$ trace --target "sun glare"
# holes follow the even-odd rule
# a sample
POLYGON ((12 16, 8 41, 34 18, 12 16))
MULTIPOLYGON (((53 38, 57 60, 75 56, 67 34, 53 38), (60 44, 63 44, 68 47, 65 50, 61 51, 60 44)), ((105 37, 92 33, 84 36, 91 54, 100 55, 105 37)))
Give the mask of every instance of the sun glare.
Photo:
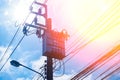
MULTIPOLYGON (((85 58, 84 62, 89 62, 87 61, 91 59, 92 58, 88 56, 90 59, 86 58, 87 57, 85 56, 89 54, 92 56, 96 56, 97 54, 95 53, 100 51, 98 50, 100 49, 107 50, 105 49, 112 47, 108 45, 112 45, 117 43, 120 39, 118 36, 118 35, 120 32, 118 30, 120 29, 119 25, 120 20, 119 17, 120 19, 119 13, 120 15, 119 7, 120 9, 120 1, 116 0, 112 1, 106 0, 92 0, 95 2, 92 2, 88 0, 86 1, 76 0, 76 3, 73 4, 72 0, 68 1, 70 2, 65 2, 68 4, 64 4, 64 9, 62 9, 65 16, 63 17, 66 18, 70 25, 73 25, 73 27, 67 29, 67 30, 70 29, 72 30, 70 34, 71 35, 75 36, 69 39, 72 41, 68 42, 68 47, 66 48, 70 48, 68 50, 70 49, 70 53, 72 50, 77 53, 82 50, 84 46, 85 50, 85 52, 83 52, 83 58, 85 58), (92 48, 91 47, 87 49, 85 46, 87 45, 91 45, 93 43, 97 45, 98 46, 93 49, 94 51, 91 51, 92 48), (107 44, 103 46, 106 47, 103 49, 101 44, 107 44), (72 43, 72 49, 69 43, 72 43), (82 48, 78 48, 78 46, 82 46, 82 48), (71 28, 75 27, 74 28, 74 29, 71 28), (101 46, 100 47, 100 48, 97 47, 101 46), (96 52, 94 52, 95 51, 96 49, 96 52), (95 42, 96 40, 96 44, 95 42), (77 51, 78 49, 79 51, 77 51), (86 55, 84 54, 86 53, 86 55), (77 47, 77 50, 76 49, 77 47)), ((106 54, 104 53, 99 53, 102 54, 106 54)), ((57 12, 57 9, 56 10, 57 12)), ((78 59, 79 61, 79 58, 78 59)))
POLYGON ((21 0, 20 3, 19 1, 17 6, 15 6, 14 13, 13 12, 15 20, 20 23, 22 23, 29 13, 29 7, 31 3, 29 2, 32 0, 28 1, 21 0))
POLYGON ((15 19, 21 22, 26 16, 26 14, 30 13, 25 9, 23 8, 25 7, 17 7, 14 13, 14 15, 15 19))

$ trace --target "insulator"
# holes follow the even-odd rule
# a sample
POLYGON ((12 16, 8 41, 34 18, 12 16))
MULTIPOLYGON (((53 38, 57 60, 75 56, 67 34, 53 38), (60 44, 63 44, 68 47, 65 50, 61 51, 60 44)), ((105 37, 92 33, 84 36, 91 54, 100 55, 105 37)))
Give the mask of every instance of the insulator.
POLYGON ((28 29, 27 31, 27 26, 24 26, 23 29, 23 34, 27 35, 28 29))
POLYGON ((41 31, 41 29, 37 29, 36 34, 38 37, 39 38, 43 37, 42 36, 41 31))

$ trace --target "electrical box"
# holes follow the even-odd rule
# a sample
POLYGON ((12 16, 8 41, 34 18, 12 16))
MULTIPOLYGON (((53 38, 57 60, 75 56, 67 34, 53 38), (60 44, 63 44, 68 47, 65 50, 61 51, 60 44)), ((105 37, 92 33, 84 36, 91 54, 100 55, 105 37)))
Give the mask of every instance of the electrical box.
POLYGON ((43 37, 43 56, 45 56, 57 59, 62 60, 65 56, 65 36, 64 38, 65 34, 63 32, 59 32, 52 30, 48 31, 46 31, 43 37))

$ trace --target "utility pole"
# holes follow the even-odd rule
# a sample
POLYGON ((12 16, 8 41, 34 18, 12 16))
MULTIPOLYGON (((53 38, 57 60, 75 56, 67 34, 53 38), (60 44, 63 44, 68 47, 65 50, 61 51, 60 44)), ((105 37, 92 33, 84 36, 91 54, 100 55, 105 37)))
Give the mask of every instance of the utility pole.
POLYGON ((53 59, 52 61, 53 58, 61 60, 65 57, 65 40, 67 39, 68 35, 66 31, 64 30, 63 30, 60 32, 55 31, 51 29, 52 27, 52 22, 50 18, 48 19, 47 20, 47 29, 43 36, 43 56, 46 56, 47 58, 47 62, 46 60, 47 64, 47 68, 46 72, 47 76, 47 80, 53 80, 53 59))
MULTIPOLYGON (((52 29, 51 23, 51 19, 49 19, 51 18, 47 19, 47 29, 43 36, 43 56, 45 54, 44 51, 45 50, 46 50, 46 54, 49 54, 49 50, 48 53, 46 47, 48 46, 47 43, 48 39, 47 41, 48 35, 46 35, 51 33, 51 27, 52 29)), ((46 60, 47 64, 46 66, 47 70, 44 72, 46 72, 46 76, 47 80, 53 80, 53 62, 52 57, 48 56, 46 56, 47 58, 47 62, 46 60)), ((50 37, 50 36, 49 35, 49 37, 50 37)), ((49 49, 49 48, 48 47, 48 49, 49 49)))
POLYGON ((52 67, 53 63, 52 58, 48 57, 47 58, 47 80, 53 80, 53 65, 52 67))
POLYGON ((67 31, 65 30, 63 30, 60 32, 53 30, 52 29, 52 20, 49 18, 47 18, 47 5, 42 3, 40 3, 36 1, 33 2, 33 3, 30 8, 30 12, 35 15, 36 15, 33 20, 32 23, 25 23, 25 25, 23 29, 23 32, 26 36, 28 31, 28 30, 30 27, 38 29, 36 31, 36 36, 37 34, 38 38, 42 38, 43 42, 43 56, 46 56, 47 57, 47 61, 45 62, 47 62, 45 71, 46 75, 45 73, 46 76, 44 77, 48 80, 53 80, 53 61, 52 59, 54 58, 60 60, 62 60, 65 56, 65 40, 67 40, 68 36, 67 31), (32 5, 35 5, 40 6, 36 12, 36 8, 34 11, 34 7, 32 5), (44 20, 42 20, 43 23, 41 23, 41 18, 42 16, 44 20))

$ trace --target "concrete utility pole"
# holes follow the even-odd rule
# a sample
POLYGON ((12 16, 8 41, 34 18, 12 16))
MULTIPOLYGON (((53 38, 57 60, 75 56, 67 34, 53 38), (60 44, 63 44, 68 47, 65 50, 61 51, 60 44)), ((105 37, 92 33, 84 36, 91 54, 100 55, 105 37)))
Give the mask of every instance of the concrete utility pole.
POLYGON ((58 59, 61 60, 65 57, 65 40, 66 40, 68 35, 66 31, 64 30, 60 32, 57 32, 51 29, 52 27, 52 22, 50 18, 48 19, 47 20, 47 30, 45 32, 43 36, 43 56, 46 56, 47 58, 47 71, 46 72, 47 76, 47 80, 53 80, 53 62, 52 58, 58 59))
POLYGON ((52 58, 48 57, 47 58, 47 80, 53 80, 53 65, 52 67, 53 63, 52 58))
MULTIPOLYGON (((43 54, 44 56, 46 52, 47 56, 46 54, 47 58, 47 62, 46 60, 47 64, 46 69, 48 70, 45 70, 47 80, 53 80, 53 62, 52 57, 48 56, 49 55, 49 51, 46 49, 48 45, 47 42, 48 44, 48 40, 46 40, 50 38, 47 38, 52 36, 46 35, 51 33, 51 26, 52 28, 51 23, 51 19, 49 19, 51 18, 47 19, 47 27, 46 25, 47 29, 43 36, 43 54), (45 52, 44 53, 44 51, 45 51, 45 52)), ((49 48, 48 47, 48 49, 49 49, 49 48)))
POLYGON ((68 35, 66 31, 67 30, 63 30, 60 32, 53 30, 52 29, 52 22, 50 18, 47 18, 47 5, 43 3, 40 3, 36 1, 34 1, 30 8, 30 10, 31 14, 32 14, 36 15, 33 21, 31 22, 33 23, 28 24, 30 23, 25 23, 25 25, 23 29, 23 33, 27 35, 28 28, 26 27, 32 27, 37 29, 36 34, 39 37, 37 38, 42 38, 43 40, 43 56, 46 56, 47 57, 47 61, 46 61, 47 63, 45 73, 47 74, 45 74, 46 76, 44 77, 48 79, 46 80, 53 80, 53 60, 52 60, 53 58, 61 60, 65 57, 65 40, 67 39, 68 35), (36 9, 34 9, 33 5, 36 6, 34 5, 40 6, 36 12, 36 9), (42 20, 39 18, 43 17, 43 19, 42 20), (43 23, 40 22, 42 21, 43 23))

